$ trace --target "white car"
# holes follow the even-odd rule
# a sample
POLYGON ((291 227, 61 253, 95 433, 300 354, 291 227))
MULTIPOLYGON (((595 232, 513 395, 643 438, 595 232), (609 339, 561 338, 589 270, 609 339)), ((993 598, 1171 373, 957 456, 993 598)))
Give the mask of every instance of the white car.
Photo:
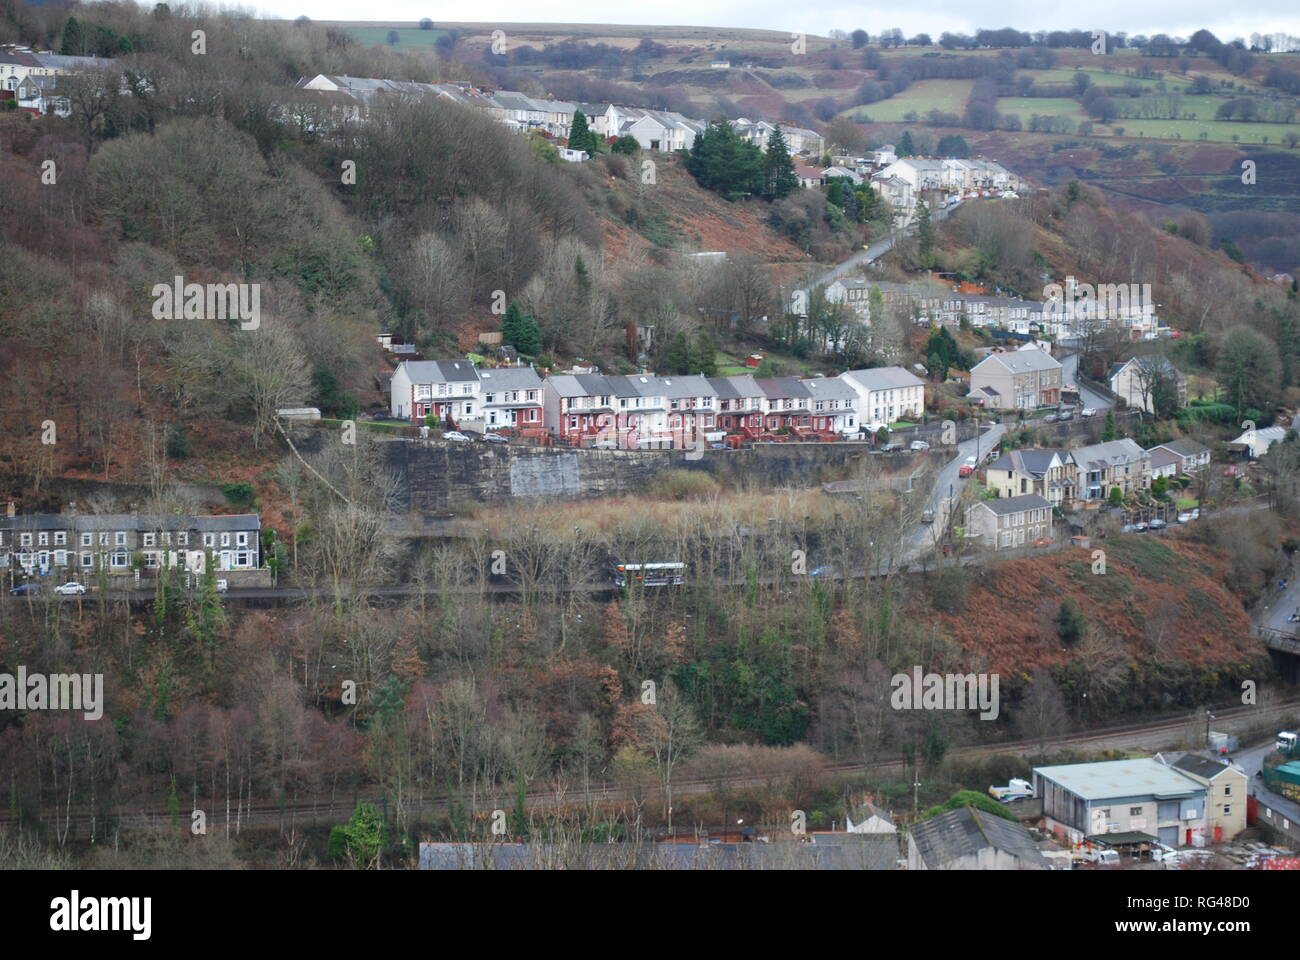
POLYGON ((1193 521, 1199 519, 1199 507, 1191 511, 1185 512, 1178 515, 1178 523, 1188 523, 1193 521))
POLYGON ((599 439, 592 444, 593 449, 613 450, 617 449, 617 441, 610 439, 599 439))
POLYGON ((470 442, 470 438, 466 435, 457 431, 449 431, 442 436, 446 440, 456 442, 470 442))
POLYGON ((920 440, 913 440, 910 445, 910 449, 913 451, 925 451, 929 449, 929 445, 928 442, 920 440))
POLYGON ((1096 416, 1097 412, 1095 408, 1083 408, 1081 411, 1080 416, 1086 418, 1090 418, 1096 416))
POLYGON ((77 595, 84 594, 87 588, 84 584, 70 581, 56 586, 54 592, 61 595, 77 595))
POLYGON ((218 579, 216 582, 216 588, 218 592, 226 592, 228 589, 228 581, 225 579, 218 579))

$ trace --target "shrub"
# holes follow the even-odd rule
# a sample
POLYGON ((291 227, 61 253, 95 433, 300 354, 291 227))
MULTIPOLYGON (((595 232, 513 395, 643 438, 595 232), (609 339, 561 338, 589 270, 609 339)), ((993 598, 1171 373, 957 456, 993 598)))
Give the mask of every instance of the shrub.
POLYGON ((229 504, 236 507, 244 507, 249 506, 253 503, 255 496, 254 488, 249 483, 237 482, 224 484, 220 487, 224 497, 229 504))
POLYGON ((670 470, 660 475, 651 482, 656 494, 666 498, 676 500, 703 499, 717 494, 720 485, 710 474, 692 470, 670 470))

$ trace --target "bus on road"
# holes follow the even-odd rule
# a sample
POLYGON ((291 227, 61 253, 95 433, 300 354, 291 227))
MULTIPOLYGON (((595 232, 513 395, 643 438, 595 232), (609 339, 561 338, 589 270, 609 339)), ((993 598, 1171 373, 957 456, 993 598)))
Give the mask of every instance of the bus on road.
POLYGON ((685 583, 686 564, 678 562, 659 562, 655 563, 628 563, 615 565, 613 582, 621 588, 632 582, 646 587, 656 586, 680 585, 685 583))

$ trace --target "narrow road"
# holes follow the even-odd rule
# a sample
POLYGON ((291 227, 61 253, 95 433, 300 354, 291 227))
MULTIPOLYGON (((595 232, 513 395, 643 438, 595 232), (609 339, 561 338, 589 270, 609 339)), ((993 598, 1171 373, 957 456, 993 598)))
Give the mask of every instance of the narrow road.
MULTIPOLYGON (((1078 363, 1079 357, 1077 353, 1071 353, 1061 359, 1063 384, 1074 383, 1079 391, 1081 405, 1101 411, 1111 408, 1112 403, 1100 394, 1096 393, 1078 381, 1078 363)), ((1068 345, 1071 341, 1062 341, 1062 345, 1068 345)))
POLYGON ((1300 636, 1300 620, 1288 621, 1288 617, 1300 614, 1300 582, 1297 582, 1295 563, 1289 567, 1289 572, 1282 575, 1287 581, 1286 589, 1280 589, 1277 580, 1270 583, 1255 617, 1256 625, 1263 626, 1295 636, 1300 636))
POLYGON ((934 511, 934 524, 920 524, 904 541, 902 558, 904 564, 914 562, 934 549, 936 541, 947 528, 951 511, 959 500, 967 480, 959 476, 960 467, 968 456, 976 456, 979 461, 997 446, 1006 429, 1005 424, 995 423, 976 437, 958 444, 957 455, 938 472, 927 506, 934 511))
MULTIPOLYGON (((810 289, 829 283, 833 280, 844 275, 859 266, 871 263, 891 250, 899 237, 907 235, 914 225, 910 223, 904 227, 891 231, 889 236, 851 255, 848 259, 833 267, 808 284, 810 289)), ((953 210, 960 206, 961 202, 952 207, 943 207, 932 211, 932 222, 936 222, 945 218, 953 210)))

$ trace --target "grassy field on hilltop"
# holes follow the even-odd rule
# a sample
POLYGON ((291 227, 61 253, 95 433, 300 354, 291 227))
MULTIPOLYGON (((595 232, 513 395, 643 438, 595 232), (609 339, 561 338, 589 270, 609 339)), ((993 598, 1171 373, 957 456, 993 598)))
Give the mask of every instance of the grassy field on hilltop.
POLYGON ((409 47, 432 48, 440 37, 445 36, 447 31, 438 29, 424 30, 418 28, 380 27, 366 27, 352 30, 351 32, 358 42, 365 45, 388 44, 389 31, 396 30, 399 36, 399 43, 392 45, 398 48, 409 47))
POLYGON ((844 112, 850 116, 860 117, 867 116, 874 122, 901 122, 907 113, 914 112, 923 118, 928 111, 935 109, 951 113, 962 113, 974 81, 963 79, 929 79, 916 82, 903 94, 863 106, 856 107, 844 112))

